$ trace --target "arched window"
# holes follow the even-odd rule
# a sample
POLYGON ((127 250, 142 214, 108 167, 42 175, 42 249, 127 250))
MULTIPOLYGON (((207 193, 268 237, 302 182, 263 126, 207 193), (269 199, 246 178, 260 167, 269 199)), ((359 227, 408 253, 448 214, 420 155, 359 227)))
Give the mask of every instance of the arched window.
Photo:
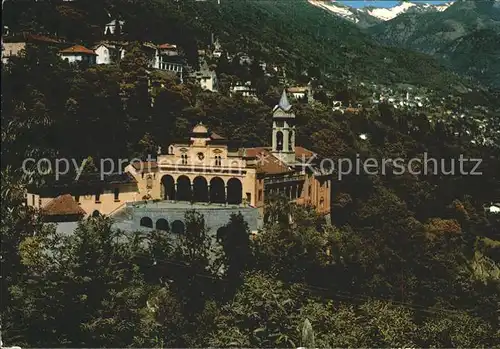
POLYGON ((280 131, 279 130, 276 134, 276 150, 278 151, 282 151, 283 149, 283 133, 280 131))
POLYGON ((99 217, 100 216, 100 212, 98 210, 94 210, 92 214, 92 217, 99 217))
POLYGON ((156 221, 156 223, 155 227, 157 230, 168 231, 169 229, 168 221, 165 219, 161 218, 156 221))
POLYGON ((164 175, 161 179, 163 195, 163 199, 166 200, 175 200, 175 182, 172 176, 168 175, 164 175))
POLYGON ((197 176, 193 181, 193 200, 196 202, 208 202, 208 185, 207 181, 204 177, 200 176, 197 176))
POLYGON ((190 179, 186 176, 183 175, 178 177, 177 182, 177 186, 176 199, 180 201, 190 201, 192 198, 191 183, 190 179))
POLYGON ((294 131, 290 131, 289 133, 288 150, 291 151, 293 150, 293 145, 294 131))
POLYGON ((227 202, 230 204, 241 204, 242 200, 242 184, 240 180, 236 178, 232 178, 228 181, 227 188, 227 202))
POLYGON ((142 217, 140 221, 140 226, 149 228, 153 228, 153 223, 151 218, 147 217, 142 217))
POLYGON ((215 177, 211 179, 210 184, 210 201, 214 203, 225 203, 226 198, 225 191, 225 185, 223 180, 219 177, 215 177))
POLYGON ((183 222, 179 220, 174 220, 172 224, 172 233, 177 234, 183 234, 185 231, 185 226, 183 222))

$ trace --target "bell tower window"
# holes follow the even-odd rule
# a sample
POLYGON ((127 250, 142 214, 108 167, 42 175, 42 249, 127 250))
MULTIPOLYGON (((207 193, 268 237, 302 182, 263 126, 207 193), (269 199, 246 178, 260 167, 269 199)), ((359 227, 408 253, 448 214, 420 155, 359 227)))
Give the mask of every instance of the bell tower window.
POLYGON ((283 132, 279 131, 276 134, 276 150, 278 151, 282 151, 283 149, 283 132))

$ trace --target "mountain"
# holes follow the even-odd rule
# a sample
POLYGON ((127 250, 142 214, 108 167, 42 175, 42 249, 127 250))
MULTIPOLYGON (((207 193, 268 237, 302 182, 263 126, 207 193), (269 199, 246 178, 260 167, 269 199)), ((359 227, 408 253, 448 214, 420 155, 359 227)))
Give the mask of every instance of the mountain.
POLYGON ((404 13, 416 13, 439 12, 443 11, 451 5, 451 2, 441 5, 434 5, 423 3, 415 3, 404 1, 393 7, 389 8, 379 8, 371 6, 360 8, 353 8, 336 1, 322 0, 307 0, 312 5, 318 7, 330 12, 335 15, 350 21, 362 28, 366 28, 382 22, 390 20, 404 13))
POLYGON ((405 13, 389 21, 377 24, 366 30, 379 42, 386 45, 410 49, 433 55, 449 66, 454 67, 458 72, 463 73, 487 83, 493 82, 495 86, 500 86, 500 76, 489 76, 491 68, 491 74, 496 74, 499 56, 495 54, 500 46, 499 36, 500 30, 500 0, 458 0, 443 12, 421 13, 405 13), (484 46, 487 41, 491 46, 484 46))
POLYGON ((253 0, 222 1, 218 6, 217 1, 173 0, 132 1, 126 0, 101 0, 90 5, 88 1, 76 0, 71 2, 53 1, 30 2, 10 1, 17 6, 4 7, 3 19, 12 31, 33 28, 64 36, 75 41, 81 40, 88 45, 103 38, 103 28, 108 18, 99 14, 109 12, 111 16, 125 21, 123 41, 150 41, 158 43, 168 42, 178 44, 192 57, 191 62, 195 62, 197 49, 210 45, 212 34, 218 38, 225 50, 232 54, 244 52, 271 65, 283 66, 288 77, 301 83, 309 79, 304 72, 314 77, 320 70, 322 77, 332 81, 372 81, 383 84, 398 83, 402 82, 437 89, 464 89, 462 80, 431 57, 402 49, 381 46, 357 26, 315 6, 311 6, 306 0, 253 0), (43 13, 45 16, 33 16, 32 13, 43 13))
POLYGON ((447 64, 453 69, 464 74, 472 77, 479 81, 481 81, 487 85, 500 88, 500 33, 490 29, 481 29, 461 37, 442 47, 434 55, 447 64))

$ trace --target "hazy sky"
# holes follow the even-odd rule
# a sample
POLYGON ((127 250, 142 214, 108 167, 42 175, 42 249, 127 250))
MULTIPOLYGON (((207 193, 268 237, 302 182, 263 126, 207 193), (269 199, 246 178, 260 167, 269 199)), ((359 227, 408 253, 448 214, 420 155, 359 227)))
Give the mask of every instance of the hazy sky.
MULTIPOLYGON (((375 6, 376 7, 392 7, 398 4, 399 2, 400 1, 376 0, 354 1, 355 0, 349 1, 351 0, 336 0, 338 1, 348 5, 352 7, 375 6)), ((446 1, 430 1, 422 0, 420 1, 411 1, 414 2, 418 2, 434 4, 441 4, 443 3, 450 2, 450 0, 446 1)))

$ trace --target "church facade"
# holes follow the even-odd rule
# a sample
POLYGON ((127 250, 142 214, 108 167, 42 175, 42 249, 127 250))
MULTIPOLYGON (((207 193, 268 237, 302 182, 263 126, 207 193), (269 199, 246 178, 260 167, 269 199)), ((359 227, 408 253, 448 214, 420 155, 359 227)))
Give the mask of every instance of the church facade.
POLYGON ((314 206, 319 213, 326 214, 330 212, 331 190, 331 177, 320 172, 316 161, 308 161, 317 158, 316 154, 295 144, 295 115, 284 90, 279 103, 273 109, 272 147, 241 148, 231 149, 229 142, 216 134, 209 132, 208 128, 201 124, 195 126, 188 141, 170 145, 166 153, 158 155, 156 161, 135 163, 128 166, 127 170, 137 179, 139 190, 148 201, 152 199, 214 203, 233 205, 249 205, 257 208, 263 213, 266 195, 280 194, 299 204, 308 204, 314 206))
POLYGON ((193 128, 190 138, 185 141, 170 145, 166 151, 159 151, 156 160, 130 163, 125 169, 125 174, 121 174, 120 181, 110 175, 113 180, 94 181, 91 186, 82 185, 62 187, 57 191, 37 188, 28 193, 27 204, 33 206, 43 208, 62 195, 71 195, 79 206, 85 210, 86 215, 99 214, 113 215, 128 204, 135 202, 168 202, 171 206, 177 202, 185 207, 188 202, 199 207, 227 207, 233 209, 240 207, 248 207, 257 209, 260 215, 264 215, 264 204, 267 196, 278 194, 286 197, 292 202, 314 206, 320 214, 329 214, 331 206, 331 176, 318 170, 316 154, 295 144, 296 130, 294 109, 289 102, 284 90, 280 100, 273 110, 272 118, 273 126, 271 147, 240 148, 232 146, 231 142, 210 131, 207 127, 200 123, 193 128))

